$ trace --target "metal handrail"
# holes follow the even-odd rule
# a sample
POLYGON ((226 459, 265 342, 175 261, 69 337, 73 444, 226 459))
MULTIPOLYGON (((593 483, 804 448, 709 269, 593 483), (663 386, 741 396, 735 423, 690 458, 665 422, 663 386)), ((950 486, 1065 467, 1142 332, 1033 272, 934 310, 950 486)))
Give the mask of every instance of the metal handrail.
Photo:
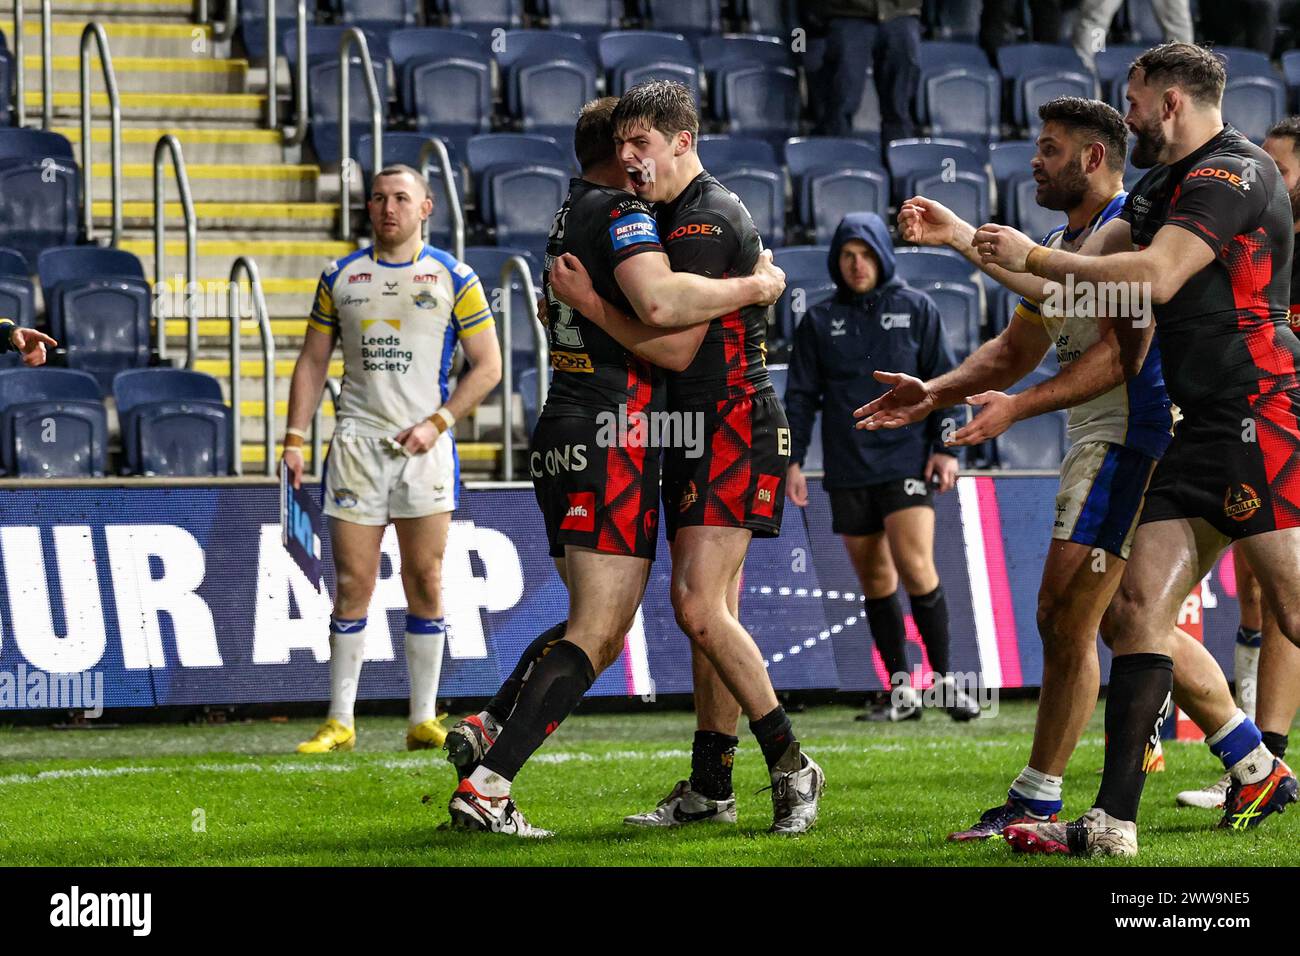
POLYGON ((26 125, 26 115, 25 94, 26 90, 25 73, 25 34, 24 0, 13 0, 13 15, 15 74, 15 103, 16 125, 21 128, 26 125))
MULTIPOLYGON (((299 146, 305 141, 308 123, 307 62, 307 24, 305 0, 296 0, 296 22, 297 26, 296 47, 297 58, 295 83, 296 123, 292 135, 286 134, 284 138, 284 146, 299 146)), ((275 23, 275 0, 268 0, 267 12, 269 21, 275 23)))
MULTIPOLYGON (((502 412, 503 436, 504 481, 512 481, 514 473, 513 453, 514 449, 512 402, 514 390, 512 352, 512 296, 510 292, 510 278, 512 273, 519 272, 527 301, 535 307, 537 296, 528 264, 522 256, 515 255, 509 258, 503 265, 499 279, 503 297, 502 311, 502 412)), ((540 325, 532 321, 535 351, 538 373, 537 394, 539 412, 545 403, 548 389, 549 347, 540 325)))
POLYGON ((52 43, 52 0, 41 0, 41 46, 42 68, 42 129, 49 130, 53 124, 53 66, 52 43))
POLYGON ((110 170, 112 202, 111 246, 116 247, 120 240, 123 216, 122 197, 121 116, 119 93, 106 33, 102 25, 92 21, 85 26, 80 41, 81 160, 83 185, 82 219, 86 240, 93 240, 93 167, 90 50, 92 38, 97 48, 110 108, 110 146, 111 166, 110 170))
POLYGON ((371 113, 373 173, 378 173, 382 166, 382 104, 376 83, 367 38, 358 27, 350 27, 344 33, 339 44, 339 69, 340 191, 340 214, 339 237, 344 241, 352 239, 350 183, 351 178, 349 89, 350 75, 349 52, 354 43, 359 48, 371 113))
POLYGON ((255 316, 258 323, 262 349, 264 442, 265 446, 265 474, 272 475, 276 466, 275 445, 275 344, 259 271, 255 261, 247 256, 240 256, 234 261, 229 275, 228 306, 230 325, 229 359, 230 365, 230 394, 234 423, 231 440, 231 462, 235 475, 242 475, 242 406, 241 402, 242 354, 241 331, 242 317, 238 299, 239 291, 238 279, 241 271, 248 275, 255 316))
MULTIPOLYGON (((170 153, 184 215, 186 232, 186 264, 184 309, 187 323, 186 368, 192 368, 198 348, 198 320, 195 306, 197 266, 197 222, 186 167, 180 142, 171 134, 166 134, 157 141, 153 157, 154 175, 154 271, 156 288, 161 289, 164 279, 165 243, 164 238, 165 200, 163 170, 165 154, 170 153)), ((166 353, 165 319, 159 316, 156 332, 156 347, 159 358, 164 358, 166 353)))
MULTIPOLYGON (((317 478, 323 478, 323 467, 322 450, 323 446, 322 425, 324 392, 322 398, 313 417, 311 437, 312 447, 312 475, 317 478)), ((338 382, 326 377, 324 391, 329 393, 337 422, 338 408, 341 395, 341 389, 338 382)))
MULTIPOLYGON (((430 159, 436 156, 442 177, 444 191, 452 219, 453 252, 456 260, 464 260, 464 217, 455 181, 448 152, 444 143, 438 137, 430 137, 422 146, 419 158, 420 169, 426 180, 430 159)), ((426 241, 428 236, 428 221, 426 220, 423 229, 426 241)), ((376 172, 381 167, 376 166, 376 172)))

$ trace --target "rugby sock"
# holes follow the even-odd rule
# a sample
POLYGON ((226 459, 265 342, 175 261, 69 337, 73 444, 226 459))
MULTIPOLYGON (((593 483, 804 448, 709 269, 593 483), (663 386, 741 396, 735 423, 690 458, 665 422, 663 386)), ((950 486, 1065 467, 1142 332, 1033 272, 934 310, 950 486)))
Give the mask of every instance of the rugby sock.
POLYGON ((720 800, 730 797, 733 791, 732 776, 734 757, 739 741, 737 737, 712 731, 697 731, 694 736, 692 751, 691 789, 709 799, 720 800))
POLYGON ((352 728, 354 721, 354 710, 363 660, 365 633, 367 619, 349 620, 330 616, 330 669, 331 699, 329 717, 352 728))
POLYGON ((516 707, 479 768, 504 778, 508 786, 523 765, 574 708, 595 680, 596 672, 583 649, 567 641, 560 641, 554 645, 533 670, 520 693, 516 707))
POLYGON ((1252 720, 1239 709, 1227 722, 1206 740, 1211 752, 1220 759, 1225 767, 1233 777, 1243 783, 1254 783, 1265 778, 1272 769, 1273 756, 1263 742, 1262 734, 1252 720))
POLYGON ((1045 818, 1060 812, 1063 805, 1062 794, 1063 778, 1046 774, 1027 765, 1013 783, 1009 791, 1009 796, 1020 801, 1034 814, 1045 818))
POLYGON ((563 639, 567 626, 567 621, 562 621, 543 632, 530 643, 521 656, 514 669, 485 707, 485 711, 499 724, 504 724, 513 710, 530 671, 542 658, 554 644, 563 639))
POLYGON ((910 595, 910 604, 914 620, 925 647, 932 668, 938 675, 947 675, 950 670, 949 641, 949 614, 943 589, 940 584, 930 593, 923 595, 910 595))
POLYGON ((1263 743, 1272 754, 1279 759, 1283 759, 1288 745, 1289 740, 1287 734, 1280 734, 1269 731, 1261 731, 1263 743))
POLYGON ((1243 625, 1239 625, 1236 636, 1236 643, 1248 647, 1257 648, 1261 646, 1262 640, 1262 630, 1248 628, 1243 625))
POLYGON ((445 622, 443 618, 426 618, 406 614, 405 646, 410 688, 410 725, 416 725, 436 717, 437 693, 445 643, 445 622))
POLYGON ((1258 684, 1257 677, 1262 636, 1260 631, 1239 626, 1234 647, 1234 678, 1236 702, 1251 720, 1255 717, 1258 684))
POLYGON ((1153 759, 1163 722, 1172 711, 1173 661, 1167 654, 1137 653, 1113 657, 1105 711, 1106 747, 1102 782, 1094 805, 1118 820, 1135 822, 1148 767, 1153 759))
POLYGON ((802 761, 791 723, 783 707, 778 704, 774 710, 755 721, 750 722, 749 727, 759 744, 769 771, 776 769, 786 755, 793 751, 797 764, 792 767, 784 767, 780 769, 801 769, 802 761))
POLYGON ((905 650, 906 634, 901 604, 896 593, 880 598, 865 598, 864 607, 874 641, 892 681, 894 675, 907 672, 908 668, 905 650))

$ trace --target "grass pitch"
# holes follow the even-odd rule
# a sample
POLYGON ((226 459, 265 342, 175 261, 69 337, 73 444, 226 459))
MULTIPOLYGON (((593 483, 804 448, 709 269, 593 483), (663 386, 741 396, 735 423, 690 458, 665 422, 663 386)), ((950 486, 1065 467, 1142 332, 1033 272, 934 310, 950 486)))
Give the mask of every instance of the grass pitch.
MULTIPOLYGON (((0 727, 0 865, 411 865, 687 866, 692 865, 1125 865, 1013 855, 1001 841, 958 846, 943 839, 998 801, 1027 758, 1035 710, 1032 702, 1004 702, 999 717, 958 725, 932 711, 920 722, 889 726, 856 724, 848 707, 820 707, 793 715, 796 730, 827 772, 828 784, 817 828, 801 838, 769 837, 770 793, 757 791, 768 783, 757 746, 744 735, 735 768, 740 822, 653 832, 625 827, 620 818, 652 807, 688 770, 693 714, 575 715, 564 724, 520 775, 514 795, 530 820, 559 834, 546 842, 438 831, 456 778, 440 752, 406 753, 403 718, 361 716, 358 752, 318 757, 296 756, 292 748, 315 729, 315 720, 263 721, 201 726, 153 725, 85 731, 0 727)), ((1295 809, 1246 834, 1215 831, 1218 813, 1174 807, 1175 792, 1211 782, 1221 771, 1203 744, 1166 746, 1169 770, 1149 778, 1143 805, 1141 865, 1300 865, 1295 809)), ((1066 776, 1066 813, 1073 817, 1087 808, 1097 786, 1103 742, 1100 705, 1066 776)))

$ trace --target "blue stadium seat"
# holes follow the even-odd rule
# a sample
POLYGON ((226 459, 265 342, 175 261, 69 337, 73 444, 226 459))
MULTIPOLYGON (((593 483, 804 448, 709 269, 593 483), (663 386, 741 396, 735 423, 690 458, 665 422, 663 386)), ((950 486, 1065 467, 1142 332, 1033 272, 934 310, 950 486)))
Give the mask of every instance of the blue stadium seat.
POLYGON ((785 241, 785 202, 786 186, 784 173, 779 166, 763 166, 756 163, 747 163, 739 165, 718 167, 710 171, 725 186, 737 195, 748 210, 765 247, 782 246, 785 241))
POLYGON ((80 178, 69 141, 63 136, 50 132, 17 128, 0 128, 0 240, 24 256, 30 272, 35 272, 36 257, 43 248, 76 243, 79 230, 79 214, 80 178))
MULTIPOLYGON (((399 102, 404 113, 409 116, 415 116, 415 101, 411 81, 411 70, 416 63, 467 60, 488 65, 493 57, 488 42, 476 34, 467 31, 436 28, 411 28, 394 31, 389 37, 388 46, 393 65, 399 102)), ((452 89, 450 99, 462 99, 452 89)), ((469 98, 477 103, 479 97, 476 93, 469 98)), ((490 92, 486 104, 490 111, 490 92)), ((438 105, 432 105, 430 111, 438 109, 438 105)), ((462 118, 452 122, 466 122, 462 118)))
POLYGON ((463 56, 458 58, 417 60, 409 63, 410 106, 414 112, 416 130, 440 136, 455 144, 458 152, 463 152, 472 136, 490 131, 492 107, 491 66, 487 60, 463 56))
POLYGON ((45 367, 35 369, 17 368, 0 371, 0 472, 17 477, 97 477, 105 473, 108 436, 106 412, 100 397, 99 385, 91 375, 77 370, 45 367))
POLYGON ((920 65, 923 72, 950 68, 989 69, 991 65, 986 54, 977 44, 942 40, 922 41, 920 48, 920 65))
POLYGON ((720 72, 724 104, 724 120, 729 132, 780 141, 798 134, 801 103, 797 73, 790 67, 753 66, 724 67, 720 72))
POLYGON ((1012 177, 1032 171, 1030 164, 1036 152, 1035 142, 1018 140, 1009 140, 990 144, 990 165, 999 190, 1004 189, 1004 183, 1012 177))
POLYGON ((648 82, 660 80, 676 81, 685 85, 694 92, 697 109, 702 103, 702 83, 699 70, 691 65, 657 60, 640 63, 629 64, 619 74, 619 87, 610 91, 612 95, 620 95, 626 89, 648 82))
POLYGON ((339 21, 346 24, 383 28, 410 26, 418 23, 420 3, 416 0, 333 0, 337 4, 339 21))
MULTIPOLYGON (((322 166, 335 166, 341 158, 340 132, 339 67, 337 60, 322 59, 308 66, 310 98, 311 127, 309 133, 311 144, 322 166)), ((355 57, 350 61, 349 78, 349 98, 350 154, 355 157, 357 153, 357 141, 362 134, 371 129, 371 115, 363 68, 359 58, 355 57)), ((381 103, 381 121, 386 124, 388 95, 387 66, 385 62, 372 60, 372 65, 381 103)))
POLYGON ((951 174, 944 172, 914 173, 905 178, 902 191, 907 195, 922 195, 940 202, 968 223, 982 224, 990 221, 992 215, 990 190, 987 175, 960 170, 951 174))
POLYGON ((746 163, 755 163, 762 166, 781 166, 777 151, 770 142, 750 137, 706 134, 701 136, 697 144, 698 155, 703 166, 707 169, 738 165, 746 163))
POLYGON ((895 249, 896 265, 896 274, 910 284, 941 281, 952 282, 974 282, 979 271, 961 255, 947 248, 924 247, 900 247, 895 249))
POLYGON ((1291 110, 1300 109, 1300 50, 1288 50, 1281 55, 1281 62, 1283 73, 1290 95, 1291 110))
POLYGON ((922 123, 930 125, 932 135, 943 137, 964 136, 996 139, 1000 136, 1001 116, 1001 83, 998 74, 989 67, 975 68, 961 66, 923 70, 918 94, 919 117, 922 123))
MULTIPOLYGON (((267 54, 266 43, 266 0, 240 0, 238 12, 239 23, 237 30, 249 59, 258 64, 265 63, 267 54)), ((291 29, 296 29, 296 2, 292 3, 282 0, 276 7, 277 37, 282 37, 291 29)), ((312 24, 317 18, 317 0, 306 0, 307 23, 312 24)))
MULTIPOLYGON (((307 58, 309 64, 328 59, 337 63, 339 48, 343 35, 351 26, 339 24, 326 25, 309 25, 307 32, 307 58)), ((362 31, 366 38, 369 51, 373 62, 387 59, 389 55, 387 41, 388 31, 363 27, 362 31)), ((289 62, 292 71, 297 62, 297 30, 295 26, 279 34, 281 52, 289 62)), ((352 56, 359 56, 354 46, 352 56)))
POLYGON ((517 29, 524 25, 524 0, 434 0, 439 12, 445 17, 450 27, 488 34, 496 28, 517 29))
MULTIPOLYGON (((877 200, 867 202, 866 191, 876 189, 880 183, 889 186, 889 178, 881 163, 879 144, 875 139, 828 137, 795 137, 784 143, 784 157, 793 182, 793 191, 798 218, 805 227, 811 229, 820 219, 835 218, 830 225, 832 232, 839 217, 833 215, 834 203, 840 199, 851 204, 841 207, 841 213, 858 209, 877 209, 877 200), (834 173, 849 172, 848 180, 836 181, 834 173), (818 200, 814 201, 812 186, 814 178, 818 183, 818 200)), ((887 187, 882 204, 888 206, 889 196, 887 187)))
POLYGON ((502 92, 508 111, 514 116, 520 116, 522 88, 518 72, 525 67, 542 63, 569 61, 594 68, 586 43, 579 34, 553 30, 510 30, 495 36, 492 46, 502 77, 502 92))
POLYGON ((979 35, 982 4, 979 0, 925 0, 923 11, 926 23, 930 26, 936 40, 953 41, 972 43, 976 41, 979 35))
POLYGON ((776 37, 727 35, 701 37, 699 41, 700 68, 710 87, 710 109, 716 117, 725 117, 726 111, 724 72, 734 68, 762 66, 793 69, 795 65, 787 43, 776 37))
POLYGON ((802 224, 812 232, 813 240, 816 244, 829 244, 841 219, 849 212, 874 212, 887 222, 890 190, 888 173, 877 169, 834 169, 824 170, 815 168, 805 176, 807 203, 806 216, 801 218, 802 224))
POLYGON ((680 33, 692 37, 722 33, 722 0, 637 0, 641 16, 646 27, 653 30, 680 33))
POLYGON ((13 92, 14 67, 12 53, 0 46, 0 126, 8 126, 10 122, 10 102, 13 92))
POLYGON ((562 205, 568 190, 569 170, 537 164, 511 165, 490 168, 485 175, 490 206, 480 210, 486 224, 495 227, 497 240, 500 245, 514 245, 542 252, 556 211, 562 205))
POLYGON ((974 282, 939 281, 916 283, 913 287, 927 294, 934 302, 940 314, 945 336, 958 364, 972 353, 980 345, 980 329, 982 324, 980 286, 974 282))
MULTIPOLYGON (((1091 82, 1091 75, 1073 48, 1062 44, 1026 43, 999 47, 996 53, 997 67, 1002 76, 1012 84, 1012 111, 1011 122, 1022 128, 1030 127, 1031 121, 1037 122, 1036 112, 1038 100, 1031 109, 1027 106, 1024 86, 1029 79, 1081 75, 1091 82)), ((1094 96, 1091 85, 1087 96, 1094 96)), ((1070 85, 1069 90, 1074 91, 1078 88, 1070 85)))
POLYGON ((1232 125, 1254 143, 1261 143, 1274 123, 1285 117, 1286 103, 1286 91, 1281 81, 1274 76, 1230 76, 1225 85, 1222 102, 1222 113, 1224 121, 1232 125))
POLYGON ((1002 468, 1011 469, 1058 471, 1068 448, 1066 436, 1066 412, 1057 411, 1018 422, 994 440, 997 458, 1002 468))
POLYGON ((1253 76, 1275 78, 1279 75, 1268 55, 1255 49, 1231 46, 1214 46, 1213 52, 1222 56, 1226 62, 1226 71, 1229 79, 1253 76))
POLYGON ((489 170, 499 166, 538 164, 572 171, 575 163, 570 146, 560 144, 555 137, 532 134, 497 133, 477 135, 467 141, 465 155, 472 179, 477 203, 480 209, 491 208, 491 185, 486 176, 489 170))
POLYGON ((144 368, 122 371, 113 379, 112 387, 121 426, 125 474, 174 476, 221 476, 229 473, 230 437, 230 411, 224 403, 220 383, 210 375, 194 371, 168 368, 144 368))
POLYGON ((1149 47, 1145 44, 1113 44, 1095 54, 1095 60, 1097 77, 1104 87, 1108 88, 1118 76, 1127 79, 1129 69, 1133 61, 1149 47))
POLYGON ((1042 124, 1038 111, 1043 104, 1062 96, 1075 96, 1087 99, 1096 98, 1099 94, 1096 82, 1090 73, 1076 71, 1059 71, 1061 72, 1029 74, 1017 79, 1015 97, 1016 108, 1022 118, 1016 121, 1026 127, 1030 138, 1035 139, 1041 130, 1042 124))
POLYGON ((788 285, 776 305, 776 325, 779 337, 786 342, 791 341, 796 325, 808 309, 834 295, 836 288, 829 274, 827 262, 829 246, 793 246, 773 250, 774 263, 786 273, 788 285))
POLYGON ((57 133, 29 128, 13 127, 0 130, 0 164, 12 160, 34 157, 47 157, 72 160, 74 155, 71 143, 67 138, 57 133))
POLYGON ((798 21, 795 0, 737 0, 738 17, 748 32, 767 35, 788 36, 798 21))
POLYGON ((698 69, 698 60, 694 49, 688 40, 680 34, 633 30, 622 31, 616 30, 603 33, 597 42, 601 68, 606 72, 608 87, 613 93, 620 93, 625 87, 620 75, 624 68, 647 63, 673 63, 698 69))
MULTIPOLYGON (((498 306, 502 304, 507 293, 500 285, 501 270, 508 259, 515 255, 521 255, 529 262, 536 293, 541 294, 540 256, 524 248, 497 246, 472 246, 465 249, 465 261, 478 275, 490 306, 499 322, 503 318, 498 306)), ((517 275, 512 273, 508 294, 511 302, 512 357, 515 375, 519 375, 521 369, 535 367, 533 330, 536 325, 536 304, 527 300, 524 287, 517 275)))
POLYGON ((792 178, 797 180, 813 169, 838 167, 883 169, 878 139, 809 136, 791 138, 783 145, 783 155, 792 178))
POLYGON ((992 338, 999 334, 1009 325, 1012 316, 1019 301, 1020 296, 1000 285, 995 283, 987 298, 988 306, 988 336, 992 338))
POLYGON ((964 172, 985 175, 985 159, 970 144, 947 138, 907 139, 891 141, 886 148, 886 157, 893 180, 895 204, 915 194, 907 191, 906 182, 915 175, 938 172, 949 173, 964 172))
MULTIPOLYGON (((428 241, 435 246, 450 247, 452 240, 452 219, 439 166, 431 161, 426 174, 433 195, 434 207, 428 223, 428 241)), ((387 131, 382 136, 382 158, 385 165, 399 163, 419 169, 421 153, 426 142, 432 138, 430 134, 405 131, 387 131)), ((361 167, 365 191, 368 195, 373 172, 371 161, 371 134, 367 133, 359 137, 356 157, 361 167)), ((458 151, 453 143, 445 141, 452 169, 452 188, 456 190, 463 206, 467 183, 463 168, 458 158, 458 151)))
POLYGON ((571 137, 579 112, 584 104, 596 97, 597 68, 590 61, 556 60, 535 62, 519 67, 518 74, 520 95, 519 106, 523 130, 540 134, 571 137))
MULTIPOLYGON (((30 327, 36 319, 34 290, 25 258, 16 250, 0 247, 0 317, 12 319, 17 325, 30 327)), ((7 351, 0 358, 0 367, 16 364, 17 354, 7 351)))
MULTIPOLYGON (((532 364, 520 371, 516 375, 515 393, 519 394, 524 418, 524 424, 526 432, 530 438, 536 427, 540 411, 537 401, 537 379, 538 371, 532 364)), ((553 377, 553 371, 547 369, 548 381, 553 377)), ((529 361, 533 359, 530 354, 529 361)))
POLYGON ((601 33, 618 29, 622 21, 623 5, 622 0, 542 0, 548 20, 550 29, 576 33, 582 36, 590 48, 601 33))
POLYGON ((1004 217, 1006 224, 1013 226, 1036 240, 1043 238, 1049 232, 1062 224, 1065 218, 1063 212, 1044 208, 1036 202, 1037 184, 1030 173, 1022 173, 1008 180, 1003 194, 1006 198, 1004 217))

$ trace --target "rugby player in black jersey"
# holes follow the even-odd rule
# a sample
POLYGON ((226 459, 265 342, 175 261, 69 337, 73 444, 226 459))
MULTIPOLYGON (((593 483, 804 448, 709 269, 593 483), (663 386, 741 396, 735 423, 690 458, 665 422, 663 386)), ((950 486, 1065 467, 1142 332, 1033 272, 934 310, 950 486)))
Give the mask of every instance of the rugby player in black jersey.
MULTIPOLYGON (((800 748, 788 718, 777 699, 758 648, 737 617, 739 579, 751 537, 779 535, 790 446, 789 428, 765 367, 766 310, 737 299, 713 313, 697 355, 686 369, 668 375, 668 412, 703 422, 703 448, 668 447, 664 455, 662 495, 673 562, 671 597, 679 625, 691 640, 698 723, 693 765, 719 786, 716 792, 691 801, 688 781, 680 782, 656 810, 627 822, 666 826, 697 819, 735 819, 729 772, 739 712, 744 711, 770 771, 774 817, 772 833, 800 833, 814 824, 825 775, 800 748)), ((613 117, 618 150, 640 198, 653 204, 667 258, 643 255, 619 268, 618 283, 635 312, 628 312, 598 293, 567 256, 554 266, 552 280, 561 299, 593 317, 629 346, 655 329, 672 331, 694 320, 666 310, 656 271, 669 262, 673 270, 718 278, 749 273, 762 254, 762 243, 749 215, 735 195, 702 169, 696 149, 698 117, 693 94, 680 82, 654 81, 635 86, 623 95, 613 117)))
MULTIPOLYGON (((1149 313, 1115 317, 1125 375, 1137 373, 1157 327, 1167 389, 1184 416, 1149 485, 1130 560, 1110 611, 1114 652, 1106 708, 1107 747, 1102 783, 1094 807, 1075 822, 1012 825, 1003 834, 1020 851, 1133 856, 1137 851, 1136 819, 1148 760, 1171 706, 1170 628, 1186 595, 1233 539, 1247 556, 1283 634, 1295 644, 1300 638, 1300 473, 1300 341, 1287 323, 1295 225, 1285 183, 1271 157, 1221 120, 1221 101, 1226 75, 1221 58, 1192 44, 1174 43, 1155 47, 1136 58, 1129 72, 1127 124, 1136 137, 1131 162, 1149 171, 1129 195, 1123 213, 1098 233, 1102 255, 1084 256, 1046 249, 1009 227, 986 225, 973 238, 985 261, 1061 283, 1136 283, 1155 304, 1149 313)), ((1243 830, 1297 799, 1297 781, 1288 767, 1268 751, 1255 724, 1240 711, 1207 741, 1233 777, 1220 826, 1243 830)))
POLYGON ((783 275, 766 259, 740 278, 712 280, 688 273, 671 272, 649 206, 631 192, 628 177, 615 153, 612 120, 614 98, 588 103, 575 127, 575 150, 582 170, 552 224, 543 283, 548 304, 553 383, 530 445, 530 468, 553 559, 570 590, 570 617, 536 638, 487 710, 458 723, 448 735, 448 755, 462 777, 449 805, 453 827, 531 837, 550 835, 528 823, 510 798, 510 784, 526 761, 574 707, 598 674, 618 657, 642 597, 654 553, 658 529, 659 449, 648 447, 635 425, 640 415, 663 409, 663 372, 657 367, 687 368, 704 336, 705 321, 737 303, 774 302, 784 288, 783 275), (637 273, 653 277, 674 320, 697 327, 657 336, 642 359, 632 354, 581 315, 555 300, 549 289, 553 259, 567 253, 586 263, 600 279, 602 294, 626 310, 632 310, 619 285, 629 264, 654 254, 655 264, 637 273), (621 422, 612 442, 602 437, 603 421, 621 422))

